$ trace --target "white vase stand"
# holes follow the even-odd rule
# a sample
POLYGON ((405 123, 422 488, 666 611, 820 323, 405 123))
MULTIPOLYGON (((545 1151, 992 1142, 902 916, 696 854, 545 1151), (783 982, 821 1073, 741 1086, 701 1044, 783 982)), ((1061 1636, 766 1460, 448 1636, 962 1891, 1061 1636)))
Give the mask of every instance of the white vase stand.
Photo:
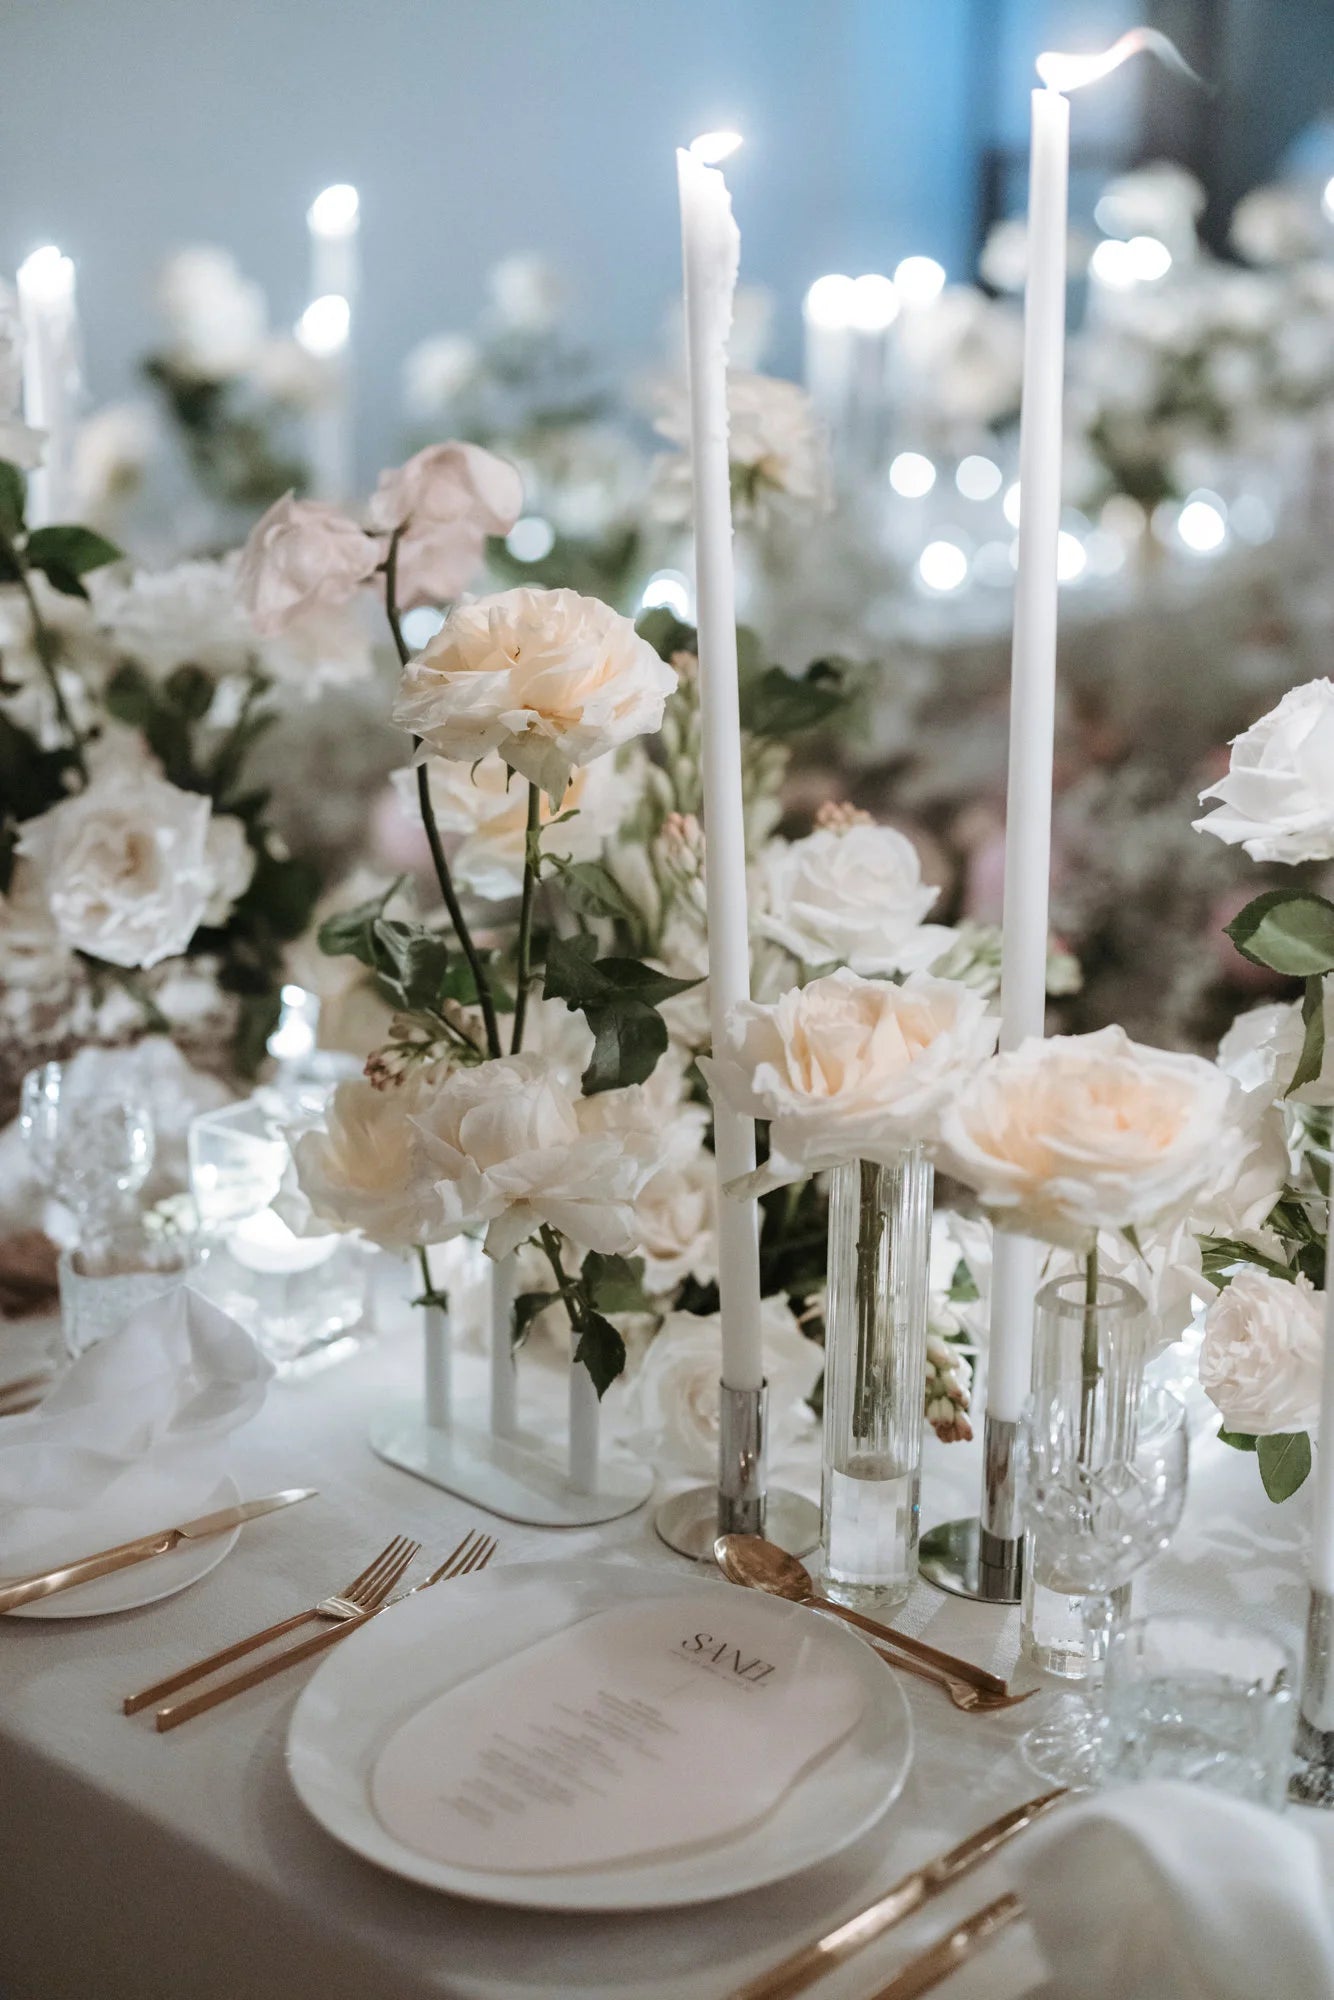
POLYGON ((570 1365, 568 1438, 563 1450, 559 1441, 522 1428, 518 1416, 517 1376, 509 1338, 514 1274, 508 1261, 493 1269, 490 1344, 490 1393, 455 1406, 452 1393, 448 1315, 438 1306, 423 1306, 424 1391, 421 1405, 408 1402, 385 1411, 371 1424, 370 1443, 381 1458, 505 1520, 540 1527, 575 1527, 600 1524, 632 1512, 648 1499, 655 1483, 652 1469, 621 1451, 601 1449, 599 1404, 591 1379, 581 1364, 570 1365))

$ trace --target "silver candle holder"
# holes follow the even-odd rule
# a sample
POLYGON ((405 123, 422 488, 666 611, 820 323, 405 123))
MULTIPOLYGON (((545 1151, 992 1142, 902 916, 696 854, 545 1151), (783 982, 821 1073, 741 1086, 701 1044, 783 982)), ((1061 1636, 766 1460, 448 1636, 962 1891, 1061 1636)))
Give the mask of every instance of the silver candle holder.
POLYGON ((982 1502, 979 1516, 956 1519, 937 1525, 921 1538, 919 1572, 939 1588, 970 1599, 1007 1605, 1020 1603, 1023 1571, 1023 1538, 1017 1479, 1018 1423, 987 1415, 984 1421, 982 1502))
POLYGON ((816 1505, 793 1491, 767 1486, 767 1383, 754 1390, 731 1389, 724 1383, 720 1387, 719 1473, 717 1486, 693 1487, 668 1499, 658 1510, 653 1524, 661 1540, 678 1553, 696 1561, 713 1560, 714 1539, 723 1534, 764 1535, 791 1554, 803 1557, 818 1545, 821 1513, 816 1505))
POLYGON ((1312 1587, 1308 1614, 1307 1635, 1294 1750, 1294 1769, 1288 1792, 1294 1801, 1328 1809, 1334 1807, 1334 1596, 1312 1587))

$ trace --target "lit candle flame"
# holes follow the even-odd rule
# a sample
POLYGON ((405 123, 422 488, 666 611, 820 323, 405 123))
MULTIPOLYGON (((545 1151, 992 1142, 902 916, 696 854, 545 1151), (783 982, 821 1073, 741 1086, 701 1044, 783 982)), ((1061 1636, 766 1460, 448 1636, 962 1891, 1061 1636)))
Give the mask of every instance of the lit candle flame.
POLYGON ((693 157, 705 165, 716 166, 736 152, 743 143, 741 135, 733 131, 712 131, 699 136, 692 141, 688 150, 693 157))
POLYGON ((1156 55, 1163 63, 1197 83, 1202 81, 1166 35, 1151 27, 1138 27, 1127 32, 1109 50, 1097 55, 1083 55, 1046 51, 1037 57, 1036 67, 1039 78, 1048 88, 1065 93, 1081 88, 1110 74, 1136 53, 1147 52, 1156 55))

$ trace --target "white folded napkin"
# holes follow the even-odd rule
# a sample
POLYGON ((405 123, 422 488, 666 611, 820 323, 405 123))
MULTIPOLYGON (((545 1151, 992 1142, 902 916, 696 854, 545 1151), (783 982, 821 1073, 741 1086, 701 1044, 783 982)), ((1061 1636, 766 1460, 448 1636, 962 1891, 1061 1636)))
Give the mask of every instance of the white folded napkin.
POLYGON ((1016 1850, 1013 1870, 1051 1979, 1042 2000, 1273 2000, 1327 2000, 1334 1994, 1334 1928, 1314 1841, 1292 1820, 1210 1789, 1173 1782, 1154 1782, 1109 1791, 1058 1811, 1016 1850))
POLYGON ((190 1287, 178 1286, 140 1309, 129 1326, 85 1351, 38 1410, 7 1422, 0 1437, 0 1566, 10 1566, 16 1554, 33 1564, 51 1550, 51 1561, 63 1559, 66 1540, 85 1543, 90 1513, 107 1532, 103 1544, 170 1524, 161 1512, 211 1494, 220 1476, 223 1438, 258 1411, 273 1371, 243 1326, 190 1287))

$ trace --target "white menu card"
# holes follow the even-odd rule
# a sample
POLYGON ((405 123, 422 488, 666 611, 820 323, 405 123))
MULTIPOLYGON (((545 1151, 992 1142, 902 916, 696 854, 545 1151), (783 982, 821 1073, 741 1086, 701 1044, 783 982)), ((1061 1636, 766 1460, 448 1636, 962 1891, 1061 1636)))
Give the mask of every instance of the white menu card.
POLYGON ((717 1588, 604 1612, 578 1622, 444 1692, 400 1727, 383 1748, 370 1780, 373 1807, 387 1831, 416 1850, 452 1867, 521 1874, 637 1862, 734 1836, 770 1812, 803 1772, 832 1751, 857 1724, 864 1706, 863 1684, 830 1628, 807 1611, 780 1615, 772 1602, 717 1588))

